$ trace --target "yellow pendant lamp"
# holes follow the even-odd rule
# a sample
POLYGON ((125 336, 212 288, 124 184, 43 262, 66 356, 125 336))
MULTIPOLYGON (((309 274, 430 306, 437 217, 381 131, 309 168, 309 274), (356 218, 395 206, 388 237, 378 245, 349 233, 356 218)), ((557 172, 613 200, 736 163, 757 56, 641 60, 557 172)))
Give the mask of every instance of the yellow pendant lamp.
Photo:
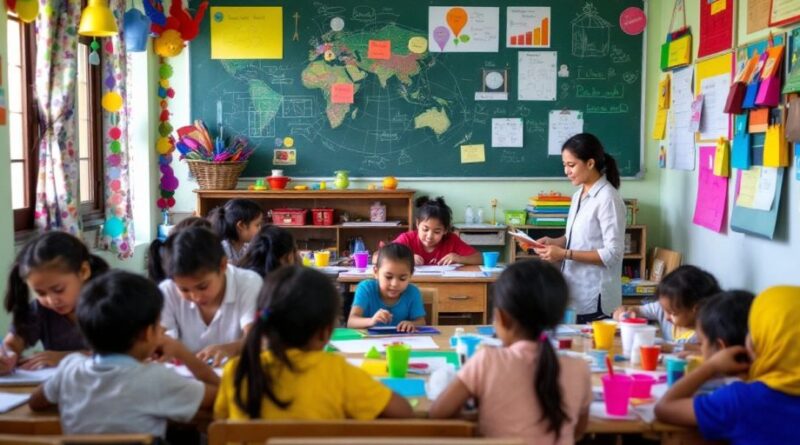
POLYGON ((108 6, 107 1, 103 0, 89 0, 88 5, 83 11, 81 17, 78 33, 85 36, 102 37, 107 37, 117 35, 119 31, 114 15, 108 6))

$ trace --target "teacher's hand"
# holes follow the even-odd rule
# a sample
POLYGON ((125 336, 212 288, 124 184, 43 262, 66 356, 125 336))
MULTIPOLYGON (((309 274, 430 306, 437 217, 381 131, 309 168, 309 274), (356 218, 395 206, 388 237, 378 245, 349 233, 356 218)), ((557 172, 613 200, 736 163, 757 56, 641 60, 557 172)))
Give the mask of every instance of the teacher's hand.
POLYGON ((566 249, 560 247, 555 245, 548 245, 543 248, 534 249, 535 252, 542 260, 555 263, 562 261, 565 257, 566 249))

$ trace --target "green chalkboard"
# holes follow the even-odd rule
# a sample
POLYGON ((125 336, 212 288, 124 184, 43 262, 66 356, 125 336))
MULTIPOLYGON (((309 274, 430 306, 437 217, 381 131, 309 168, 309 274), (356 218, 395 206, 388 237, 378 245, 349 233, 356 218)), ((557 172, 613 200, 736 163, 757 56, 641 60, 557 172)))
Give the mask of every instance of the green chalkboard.
MULTIPOLYGON (((226 18, 210 9, 199 36, 190 45, 192 119, 204 119, 215 134, 219 104, 225 135, 243 134, 259 147, 243 175, 263 176, 273 168, 282 168, 291 177, 331 176, 336 169, 347 169, 354 176, 495 178, 562 177, 561 156, 548 155, 549 112, 573 109, 582 113, 585 131, 597 134, 618 162, 623 176, 635 176, 641 172, 643 36, 623 33, 618 17, 628 7, 643 7, 642 0, 543 0, 535 6, 550 8, 527 15, 514 10, 512 35, 526 37, 520 26, 549 15, 549 47, 527 48, 506 47, 512 41, 506 28, 510 7, 527 7, 532 2, 516 0, 482 1, 465 0, 456 4, 463 9, 448 21, 446 12, 454 7, 427 0, 385 1, 364 0, 284 1, 215 0, 212 6, 283 6, 283 60, 212 60, 210 22, 226 18), (557 77, 529 74, 520 91, 519 52, 555 52, 557 77), (522 118, 524 145, 520 148, 492 148, 492 122, 496 118, 522 118), (485 69, 506 72, 508 100, 476 100, 475 93, 483 90, 485 69), (296 166, 272 166, 277 141, 289 135, 295 140, 296 166), (330 103, 332 83, 354 83, 353 105, 330 103), (391 59, 381 61, 367 57, 369 40, 391 40, 391 59), (461 145, 485 144, 485 162, 461 163, 461 145), (428 49, 421 54, 409 51, 409 39, 430 36, 428 49), (496 52, 451 52, 447 49, 485 49, 493 43, 496 34, 496 52), (522 91, 538 99, 552 91, 556 100, 518 100, 522 91), (466 26, 457 30, 463 10, 468 13, 466 26)), ((270 29, 264 29, 262 39, 272 38, 270 29)))

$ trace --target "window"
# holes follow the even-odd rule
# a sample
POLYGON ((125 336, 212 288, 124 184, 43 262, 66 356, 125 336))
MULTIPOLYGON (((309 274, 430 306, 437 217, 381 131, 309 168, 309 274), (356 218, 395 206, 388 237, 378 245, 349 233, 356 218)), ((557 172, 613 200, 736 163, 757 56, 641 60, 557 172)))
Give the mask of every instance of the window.
MULTIPOLYGON (((34 90, 35 41, 33 26, 21 22, 10 12, 7 23, 8 69, 8 106, 10 142, 12 204, 14 211, 14 229, 19 231, 33 228, 33 214, 38 166, 38 140, 39 136, 38 113, 34 90)), ((89 223, 102 218, 104 200, 102 183, 103 173, 102 121, 100 103, 101 80, 100 67, 88 64, 88 42, 81 41, 78 50, 78 75, 76 105, 77 143, 79 150, 79 194, 84 221, 89 223)))

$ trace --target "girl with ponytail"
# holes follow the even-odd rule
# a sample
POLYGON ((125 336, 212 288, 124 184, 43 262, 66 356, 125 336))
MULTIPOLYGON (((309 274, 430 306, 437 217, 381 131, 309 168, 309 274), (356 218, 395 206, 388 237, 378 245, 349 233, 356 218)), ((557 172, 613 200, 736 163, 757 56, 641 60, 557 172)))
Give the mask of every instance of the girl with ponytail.
POLYGON ((298 254, 294 238, 289 231, 278 226, 270 225, 262 228, 259 232, 251 241, 246 252, 240 261, 238 267, 251 270, 264 277, 272 271, 284 265, 293 265, 298 263, 298 254))
POLYGON ((489 437, 520 437, 526 443, 549 444, 572 444, 585 428, 592 396, 589 366, 581 359, 557 355, 548 337, 547 330, 554 330, 563 318, 568 299, 567 284, 558 270, 550 264, 537 260, 513 263, 500 276, 494 287, 494 324, 497 335, 503 343, 503 348, 481 348, 460 370, 457 377, 432 405, 429 412, 432 418, 448 418, 457 416, 470 396, 476 398, 480 407, 478 424, 481 435, 489 437))
POLYGON ((85 245, 77 238, 64 232, 52 231, 43 234, 27 243, 18 254, 9 274, 4 304, 7 311, 12 314, 12 325, 3 342, 3 349, 0 353, 0 374, 8 374, 18 365, 25 370, 56 366, 69 353, 81 350, 88 350, 88 346, 80 332, 77 322, 75 312, 81 290, 86 283, 109 269, 107 263, 99 257, 91 254, 85 245), (21 359, 21 355, 26 348, 34 346, 39 341, 43 343, 44 351, 21 359), (34 300, 30 300, 29 289, 34 290, 34 300))
POLYGON ((520 242, 522 249, 533 250, 543 260, 559 264, 571 291, 571 300, 575 305, 578 324, 608 317, 622 303, 621 282, 626 216, 625 204, 618 190, 620 186, 620 176, 615 159, 606 152, 598 138, 590 133, 580 133, 568 139, 562 147, 562 160, 565 174, 578 189, 572 197, 565 234, 557 238, 544 237, 537 240, 542 246, 533 246, 520 242))
POLYGON ((222 241, 222 245, 229 262, 233 265, 238 265, 240 259, 245 252, 248 244, 261 228, 263 223, 264 215, 263 209, 254 201, 247 199, 233 199, 228 201, 223 205, 212 210, 208 216, 214 230, 222 241))
POLYGON ((260 294, 256 321, 247 336, 241 356, 230 360, 224 367, 221 384, 214 408, 215 419, 304 419, 321 420, 346 419, 370 420, 379 417, 411 417, 413 413, 407 401, 371 377, 363 370, 349 364, 343 356, 324 352, 324 347, 329 341, 341 309, 341 300, 330 279, 320 272, 296 266, 287 266, 269 273, 260 294))

